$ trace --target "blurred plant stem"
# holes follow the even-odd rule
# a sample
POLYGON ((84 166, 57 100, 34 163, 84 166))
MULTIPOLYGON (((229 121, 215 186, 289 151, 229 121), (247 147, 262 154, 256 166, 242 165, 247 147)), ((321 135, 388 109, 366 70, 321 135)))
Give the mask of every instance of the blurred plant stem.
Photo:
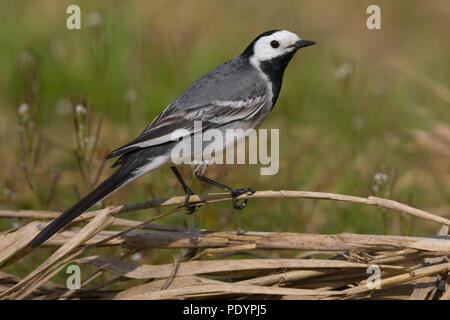
POLYGON ((105 156, 103 159, 98 169, 94 174, 93 169, 93 160, 98 147, 98 144, 102 126, 102 118, 99 118, 97 126, 95 131, 95 135, 92 136, 89 124, 89 119, 92 119, 92 115, 88 113, 85 100, 84 102, 74 104, 74 126, 77 146, 74 152, 80 174, 84 185, 87 190, 91 190, 98 182, 105 165, 105 156))
POLYGON ((45 202, 45 196, 42 194, 37 186, 35 179, 35 169, 37 165, 39 157, 42 139, 40 134, 36 129, 34 120, 32 116, 30 108, 27 103, 22 103, 19 107, 18 111, 19 119, 19 131, 21 151, 21 159, 20 165, 24 173, 26 181, 28 186, 35 196, 41 208, 45 202))

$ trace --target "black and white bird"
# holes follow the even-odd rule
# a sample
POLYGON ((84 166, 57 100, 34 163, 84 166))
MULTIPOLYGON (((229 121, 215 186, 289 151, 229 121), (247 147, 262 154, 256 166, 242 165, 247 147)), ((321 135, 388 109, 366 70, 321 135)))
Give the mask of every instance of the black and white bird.
MULTIPOLYGON (((119 167, 113 174, 48 225, 28 244, 34 248, 39 246, 61 229, 92 206, 123 186, 144 174, 166 165, 170 165, 186 194, 185 206, 190 214, 195 208, 189 204, 189 197, 194 194, 184 181, 171 160, 171 151, 181 140, 174 140, 172 133, 178 129, 184 129, 187 135, 195 134, 194 121, 201 121, 203 133, 211 129, 225 130, 230 128, 246 130, 250 128, 258 128, 274 107, 280 92, 285 69, 291 59, 300 48, 312 45, 316 42, 301 39, 294 33, 284 30, 272 30, 263 33, 254 39, 241 54, 216 67, 195 81, 175 100, 162 111, 145 129, 137 138, 110 153, 107 158, 119 157, 113 165, 119 167)), ((253 188, 235 189, 205 177, 208 159, 205 159, 194 172, 198 179, 229 191, 233 199, 233 206, 238 209, 244 207, 246 203, 238 204, 236 197, 245 193, 254 194, 253 188)))

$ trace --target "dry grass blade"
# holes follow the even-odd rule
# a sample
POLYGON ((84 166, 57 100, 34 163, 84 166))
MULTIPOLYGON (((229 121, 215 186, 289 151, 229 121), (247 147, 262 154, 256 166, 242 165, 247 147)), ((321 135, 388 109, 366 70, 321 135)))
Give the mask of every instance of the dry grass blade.
POLYGON ((245 295, 252 294, 275 295, 318 296, 324 296, 343 295, 343 293, 338 291, 313 290, 270 287, 265 287, 249 285, 240 285, 223 283, 221 284, 208 284, 158 291, 143 292, 140 296, 134 296, 133 299, 149 300, 162 299, 183 299, 193 297, 202 297, 214 295, 215 296, 227 296, 231 294, 245 295))
POLYGON ((210 256, 214 254, 223 253, 228 253, 245 250, 249 250, 256 249, 256 244, 252 243, 247 243, 249 244, 245 244, 233 246, 226 246, 222 248, 209 248, 200 252, 193 257, 188 260, 195 260, 205 256, 210 256))
POLYGON ((235 246, 247 244, 254 244, 256 249, 293 249, 323 251, 346 251, 356 249, 371 249, 376 250, 401 249, 407 248, 419 250, 442 252, 450 251, 450 237, 440 237, 439 239, 429 238, 398 236, 364 235, 345 233, 333 235, 290 233, 252 232, 222 231, 223 232, 203 231, 198 231, 194 232, 159 232, 133 233, 124 235, 124 240, 123 246, 130 248, 142 249, 149 248, 214 248, 235 246))
MULTIPOLYGON (((344 233, 332 235, 292 233, 225 231, 216 232, 205 230, 195 230, 189 232, 183 231, 178 232, 128 232, 120 237, 109 241, 102 245, 121 245, 128 248, 135 249, 160 248, 217 248, 200 254, 200 256, 216 253, 240 250, 259 249, 286 249, 309 250, 326 252, 347 251, 356 249, 377 250, 404 249, 410 251, 399 251, 394 255, 378 256, 374 259, 374 263, 386 263, 404 259, 420 250, 429 252, 442 253, 450 251, 450 236, 442 236, 438 238, 432 238, 399 236, 367 235, 344 233)), ((45 246, 61 246, 76 234, 76 230, 61 232, 47 242, 45 246)), ((102 231, 85 243, 92 244, 101 242, 119 234, 115 231, 102 231)))
POLYGON ((324 270, 298 270, 280 273, 274 274, 269 275, 236 282, 236 283, 244 285, 248 284, 253 285, 270 286, 268 285, 280 284, 286 282, 293 281, 297 281, 301 280, 308 279, 324 275, 338 271, 333 269, 326 269, 324 270))
MULTIPOLYGON (((251 195, 241 195, 237 199, 245 199, 272 198, 276 199, 287 198, 299 198, 314 199, 331 200, 357 203, 380 207, 396 211, 405 213, 445 225, 450 225, 450 220, 409 206, 392 200, 374 197, 365 198, 339 194, 319 192, 283 190, 277 191, 268 190, 266 191, 258 191, 251 195)), ((155 200, 124 206, 123 211, 133 211, 153 207, 184 204, 185 196, 180 197, 174 197, 165 199, 155 200)), ((212 202, 230 200, 231 196, 227 193, 218 193, 214 194, 194 195, 190 197, 190 203, 197 204, 208 202, 212 202)))
POLYGON ((0 210, 0 217, 21 218, 47 219, 51 219, 55 218, 61 214, 62 213, 50 211, 30 210, 0 210))
POLYGON ((114 298, 116 300, 122 300, 139 299, 146 293, 150 292, 159 291, 166 285, 166 289, 173 289, 193 286, 197 285, 212 284, 220 284, 224 283, 219 281, 196 276, 182 276, 180 277, 175 277, 167 284, 167 279, 157 280, 147 283, 129 288, 118 293, 114 298))
MULTIPOLYGON (((385 288, 404 283, 414 280, 422 278, 430 275, 448 271, 450 267, 450 263, 443 263, 434 265, 418 269, 413 271, 395 276, 389 278, 381 279, 381 288, 385 288)), ((365 283, 356 287, 345 290, 345 292, 348 296, 352 296, 371 291, 374 289, 369 288, 365 283)))
POLYGON ((445 290, 441 297, 440 296, 440 300, 450 300, 450 277, 447 273, 447 278, 445 286, 445 290))
POLYGON ((46 224, 38 221, 34 221, 14 231, 10 232, 5 232, 0 235, 0 263, 6 260, 14 255, 26 247, 33 237, 37 235, 39 232, 46 224))
MULTIPOLYGON (((201 261, 179 262, 176 272, 176 276, 181 276, 205 274, 238 274, 240 271, 257 270, 292 269, 301 268, 305 269, 320 268, 367 268, 367 264, 335 260, 303 259, 240 259, 238 260, 219 260, 201 261)), ((173 266, 169 264, 161 265, 140 265, 133 263, 124 261, 114 258, 98 256, 89 256, 77 260, 74 262, 91 264, 108 271, 130 278, 140 279, 161 278, 165 278, 171 276, 173 266)))
MULTIPOLYGON (((52 211, 18 210, 17 211, 11 210, 0 210, 0 217, 20 218, 43 219, 54 219, 58 217, 61 213, 52 211)), ((120 218, 116 218, 112 225, 122 227, 133 227, 138 226, 139 222, 132 220, 124 219, 120 218)), ((79 222, 91 219, 97 215, 100 212, 97 210, 85 213, 73 220, 73 222, 79 222)), ((145 226, 139 228, 143 229, 152 229, 150 224, 150 226, 145 226)))
MULTIPOLYGON (((276 191, 268 190, 266 191, 258 191, 252 195, 241 195, 237 199, 256 199, 265 198, 270 199, 293 198, 319 199, 326 200, 342 201, 347 202, 364 204, 393 210, 397 212, 401 212, 418 217, 444 225, 450 225, 450 220, 410 206, 391 200, 375 197, 371 197, 365 198, 340 194, 319 192, 285 190, 276 191)), ((136 203, 110 208, 118 213, 127 212, 164 206, 177 205, 184 205, 185 196, 177 196, 169 198, 155 200, 151 200, 141 203, 136 203)), ((190 203, 196 205, 202 204, 208 202, 226 201, 231 199, 230 193, 211 193, 213 194, 193 195, 190 198, 190 203)), ((0 216, 19 217, 32 214, 32 213, 25 211, 0 210, 0 216)), ((96 210, 82 215, 79 219, 84 219, 91 218, 101 210, 96 210)), ((53 215, 53 213, 39 211, 41 215, 49 214, 53 215)))
POLYGON ((37 277, 20 288, 10 296, 7 298, 13 298, 19 300, 23 299, 27 297, 39 287, 46 282, 52 278, 60 271, 64 268, 65 264, 81 253, 76 251, 66 256, 63 257, 53 264, 46 269, 41 272, 37 277))
MULTIPOLYGON (((441 280, 439 275, 433 275, 426 277, 422 278, 416 281, 415 287, 413 292, 408 299, 412 300, 428 300, 432 299, 437 290, 440 280, 441 280)), ((442 257, 425 258, 423 264, 425 266, 432 265, 437 263, 446 262, 446 256, 440 256, 442 257)), ((436 235, 448 235, 449 227, 447 226, 443 226, 436 235)))
POLYGON ((15 286, 0 295, 0 299, 5 297, 14 298, 25 292, 40 285, 43 281, 39 281, 39 276, 46 272, 53 265, 58 263, 80 245, 99 232, 114 221, 114 217, 112 215, 113 211, 106 207, 103 212, 98 215, 89 223, 74 237, 61 247, 37 268, 15 286))
MULTIPOLYGON (((56 246, 58 247, 62 246, 75 236, 82 229, 78 228, 74 228, 67 231, 60 232, 43 244, 43 246, 50 247, 56 246)), ((94 245, 101 241, 102 241, 118 234, 118 231, 111 231, 103 230, 82 244, 87 245, 94 245)), ((122 239, 114 239, 109 241, 105 245, 111 246, 112 245, 121 245, 124 240, 122 239)), ((112 226, 115 224, 113 223, 110 225, 112 226)))
MULTIPOLYGON (((425 298, 438 298, 436 282, 440 275, 443 280, 450 266, 447 256, 450 252, 450 238, 447 234, 450 220, 391 200, 373 197, 365 198, 329 193, 284 190, 280 191, 260 191, 251 196, 244 195, 239 198, 297 198, 320 199, 350 202, 390 209, 445 225, 440 235, 429 237, 418 237, 343 233, 339 234, 316 234, 276 232, 232 231, 216 231, 150 224, 154 221, 183 209, 185 196, 111 207, 84 213, 63 231, 57 233, 44 245, 61 247, 23 280, 0 276, 0 299, 71 299, 86 298, 145 299, 234 298, 260 296, 287 299, 338 299, 369 298, 372 293, 366 285, 368 264, 378 264, 381 268, 381 289, 373 293, 373 297, 425 298), (188 261, 175 260, 174 264, 153 265, 132 263, 116 257, 93 256, 77 259, 88 247, 94 250, 102 246, 122 246, 128 255, 151 248, 174 249, 205 249, 188 261), (43 286, 71 261, 95 266, 99 268, 83 282, 83 290, 66 291, 63 287, 50 289, 43 286), (119 213, 170 205, 179 205, 144 222, 117 218, 119 213), (257 256, 255 250, 309 250, 293 259, 268 258, 271 255, 257 256), (117 292, 105 289, 112 284, 127 285, 130 279, 159 279, 117 292), (105 280, 93 288, 85 288, 104 271, 116 274, 114 278, 105 280), (227 255, 244 252, 254 254, 254 259, 227 259, 227 255), (90 221, 83 229, 72 227, 80 221, 90 221), (314 259, 317 253, 327 253, 328 259, 314 259), (110 226, 121 227, 120 231, 103 230, 110 226), (432 279, 432 287, 423 288, 423 284, 432 279), (215 255, 215 260, 199 260, 210 255, 215 255), (213 276, 215 280, 204 278, 200 275, 213 276), (135 231, 136 229, 154 230, 150 232, 135 231), (414 292, 413 281, 417 281, 414 292)), ((27 245, 46 223, 32 222, 21 228, 0 234, 0 263, 12 263, 29 253, 27 245)), ((18 211, 0 210, 0 216, 17 218, 48 219, 58 216, 59 212, 22 210, 18 211)), ((208 202, 229 201, 230 194, 192 195, 191 200, 196 206, 208 202)), ((440 298, 448 300, 449 288, 440 298)))

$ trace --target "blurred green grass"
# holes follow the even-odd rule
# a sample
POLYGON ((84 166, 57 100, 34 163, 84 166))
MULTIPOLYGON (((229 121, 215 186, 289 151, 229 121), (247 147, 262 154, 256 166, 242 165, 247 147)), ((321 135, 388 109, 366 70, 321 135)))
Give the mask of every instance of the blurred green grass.
MULTIPOLYGON (((65 29, 65 9, 72 1, 1 1, 0 6, 0 118, 0 147, 2 151, 0 207, 5 208, 63 210, 77 200, 76 185, 79 193, 88 191, 81 178, 73 152, 76 144, 70 100, 87 101, 92 136, 98 119, 104 119, 99 143, 93 162, 93 171, 97 170, 105 153, 131 140, 168 104, 200 75, 240 52, 258 33, 275 28, 288 29, 307 39, 317 41, 317 45, 299 52, 286 71, 282 91, 274 111, 264 124, 264 128, 280 128, 280 172, 274 176, 260 176, 258 166, 211 167, 210 174, 232 186, 252 186, 259 190, 293 189, 341 193, 362 196, 376 195, 389 198, 448 217, 450 204, 450 178, 448 153, 450 124, 449 101, 437 93, 439 85, 448 88, 450 75, 448 15, 450 8, 444 1, 379 2, 382 12, 382 30, 372 31, 365 28, 366 10, 371 1, 329 1, 280 1, 271 4, 258 1, 137 1, 132 3, 116 1, 76 1, 82 12, 82 30, 72 31, 65 29), (50 192, 53 172, 59 171, 61 175, 52 202, 43 205, 30 190, 19 164, 22 158, 17 128, 19 121, 17 109, 25 101, 31 106, 36 129, 44 139, 38 165, 34 175, 43 194, 50 192), (387 173, 389 179, 374 192, 374 176, 379 172, 387 173), (404 70, 419 73, 419 81, 404 70)), ((197 224, 203 228, 327 233, 352 232, 426 235, 437 231, 437 226, 403 216, 387 214, 378 209, 343 203, 307 200, 262 200, 250 200, 248 208, 234 213, 230 203, 204 205, 196 215, 197 224)), ((107 204, 129 203, 183 194, 169 168, 149 174, 119 191, 107 200, 107 204)), ((145 257, 147 262, 161 262, 170 257, 170 253, 149 252, 145 257)), ((199 193, 219 191, 191 179, 192 189, 199 193)), ((185 217, 181 214, 162 219, 161 223, 184 224, 185 217)), ((0 230, 10 229, 12 223, 26 222, 0 219, 0 230)), ((154 212, 148 210, 128 215, 143 220, 154 212)), ((189 181, 192 168, 183 168, 182 173, 189 181)), ((23 265, 23 270, 12 270, 22 274, 31 267, 23 265)), ((112 171, 105 168, 101 177, 105 177, 112 171)), ((32 258, 34 262, 44 259, 42 255, 32 258)))

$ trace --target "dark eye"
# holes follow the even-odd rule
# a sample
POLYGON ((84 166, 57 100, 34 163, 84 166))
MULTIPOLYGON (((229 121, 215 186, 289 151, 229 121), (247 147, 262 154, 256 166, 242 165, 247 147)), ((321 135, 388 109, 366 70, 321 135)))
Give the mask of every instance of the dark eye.
POLYGON ((279 42, 275 40, 272 40, 270 44, 272 48, 278 48, 279 46, 279 42))

